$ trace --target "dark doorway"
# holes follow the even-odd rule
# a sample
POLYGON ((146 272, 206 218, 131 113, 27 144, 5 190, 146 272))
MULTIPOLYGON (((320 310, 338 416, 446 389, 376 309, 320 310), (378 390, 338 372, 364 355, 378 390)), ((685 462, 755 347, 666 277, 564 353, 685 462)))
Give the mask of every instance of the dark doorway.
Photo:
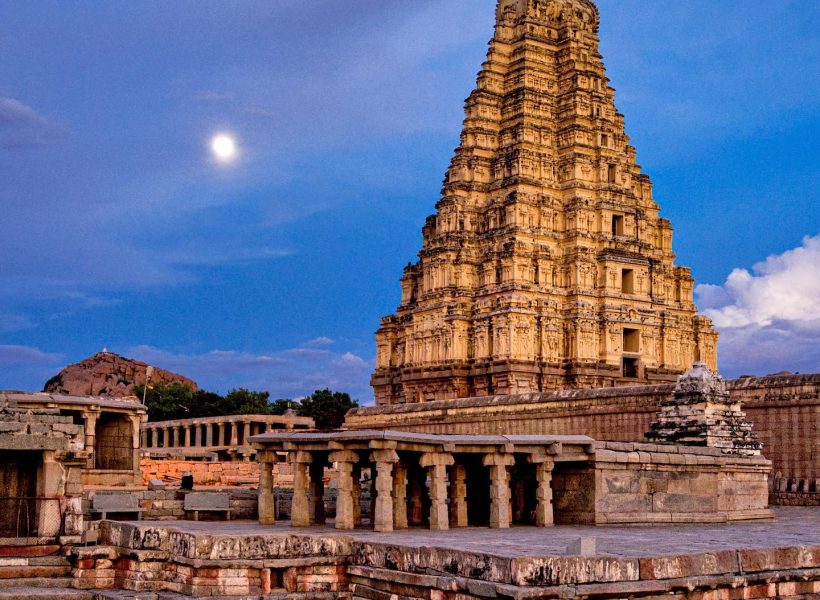
POLYGON ((490 484, 489 469, 483 465, 481 455, 464 455, 459 460, 464 464, 466 471, 466 493, 468 520, 468 526, 488 526, 490 513, 490 484))
POLYGON ((524 455, 516 455, 510 481, 511 499, 512 510, 511 517, 512 524, 521 525, 535 525, 536 494, 537 488, 536 465, 529 463, 524 455))
POLYGON ((133 449, 132 424, 127 415, 114 413, 102 413, 98 419, 96 430, 95 459, 95 468, 106 470, 133 470, 133 449))
POLYGON ((41 459, 41 452, 9 451, 0 451, 0 537, 27 537, 36 534, 37 525, 36 516, 37 474, 41 459))

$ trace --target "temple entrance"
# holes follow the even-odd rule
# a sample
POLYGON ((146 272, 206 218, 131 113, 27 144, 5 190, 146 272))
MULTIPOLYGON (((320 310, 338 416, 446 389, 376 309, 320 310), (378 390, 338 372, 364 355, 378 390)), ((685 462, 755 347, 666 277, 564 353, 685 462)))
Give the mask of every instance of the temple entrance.
POLYGON ((94 460, 96 469, 113 470, 133 470, 133 434, 131 421, 127 415, 115 413, 102 413, 97 421, 94 460))
POLYGON ((41 462, 41 453, 30 451, 10 451, 2 450, 0 454, 0 537, 27 537, 36 534, 37 526, 36 511, 37 483, 38 469, 41 462))
POLYGON ((525 455, 518 454, 515 458, 515 464, 511 471, 510 485, 511 491, 511 520, 513 525, 535 525, 535 514, 537 503, 536 495, 538 484, 535 464, 528 462, 525 455))
POLYGON ((407 464, 407 489, 406 493, 407 501, 407 514, 408 526, 413 527, 429 527, 429 518, 431 503, 428 486, 427 470, 418 465, 419 455, 417 454, 410 458, 407 464))
POLYGON ((468 526, 489 526, 490 512, 490 484, 489 469, 483 465, 481 455, 459 455, 459 462, 465 466, 466 472, 466 490, 468 526))

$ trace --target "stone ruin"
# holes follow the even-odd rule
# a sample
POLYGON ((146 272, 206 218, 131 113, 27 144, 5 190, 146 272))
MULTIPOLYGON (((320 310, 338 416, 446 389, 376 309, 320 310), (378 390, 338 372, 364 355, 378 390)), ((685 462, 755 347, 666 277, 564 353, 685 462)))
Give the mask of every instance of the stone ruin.
POLYGON ((65 542, 78 540, 83 531, 81 471, 88 457, 84 444, 83 427, 73 423, 71 417, 60 415, 58 409, 22 408, 7 400, 0 408, 0 526, 0 538, 15 540, 31 545, 51 542, 58 538, 65 542))
POLYGON ((654 442, 718 448, 725 454, 748 456, 760 456, 762 447, 738 400, 731 397, 721 376, 709 369, 704 362, 696 362, 692 368, 680 377, 671 398, 661 401, 660 409, 646 437, 654 442))

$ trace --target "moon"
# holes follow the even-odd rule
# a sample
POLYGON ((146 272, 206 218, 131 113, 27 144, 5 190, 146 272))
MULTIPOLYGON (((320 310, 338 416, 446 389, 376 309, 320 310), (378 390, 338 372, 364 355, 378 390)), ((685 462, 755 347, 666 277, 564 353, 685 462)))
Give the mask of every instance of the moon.
POLYGON ((237 152, 237 145, 235 139, 231 136, 227 134, 217 134, 211 139, 210 146, 211 151, 215 158, 222 162, 229 162, 236 158, 237 152))

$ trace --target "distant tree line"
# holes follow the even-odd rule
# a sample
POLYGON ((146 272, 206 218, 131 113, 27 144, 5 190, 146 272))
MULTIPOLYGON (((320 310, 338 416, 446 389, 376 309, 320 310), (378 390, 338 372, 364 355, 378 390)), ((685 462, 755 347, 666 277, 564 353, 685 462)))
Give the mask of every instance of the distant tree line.
POLYGON ((300 416, 312 417, 318 429, 332 429, 340 427, 347 411, 358 406, 358 401, 352 399, 348 393, 334 392, 328 389, 318 390, 308 397, 297 400, 281 399, 271 400, 268 392, 251 391, 243 388, 234 389, 224 396, 203 390, 194 390, 189 386, 178 383, 149 386, 147 394, 143 386, 137 386, 134 393, 141 399, 145 396, 149 421, 158 421, 242 414, 281 415, 290 409, 300 416))

